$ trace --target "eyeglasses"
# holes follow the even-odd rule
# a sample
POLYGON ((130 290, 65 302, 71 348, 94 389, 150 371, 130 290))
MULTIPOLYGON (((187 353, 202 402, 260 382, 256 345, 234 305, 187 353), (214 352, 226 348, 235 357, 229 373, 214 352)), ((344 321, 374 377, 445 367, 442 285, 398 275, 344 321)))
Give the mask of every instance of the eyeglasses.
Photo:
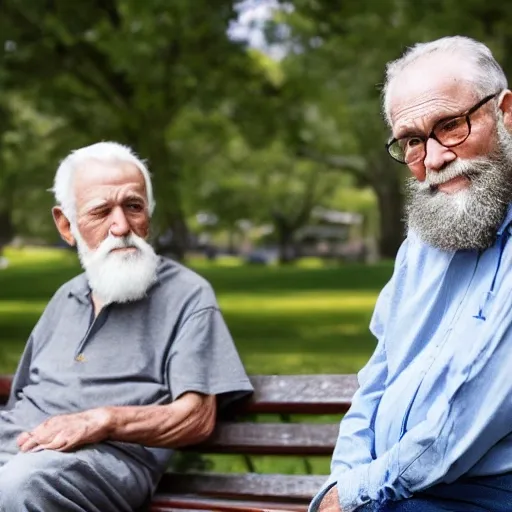
POLYGON ((474 106, 458 116, 445 118, 436 123, 428 136, 414 135, 393 139, 386 144, 386 148, 390 156, 395 160, 401 163, 411 165, 423 160, 426 154, 426 142, 431 137, 444 147, 448 148, 457 146, 463 143, 469 136, 471 132, 471 127, 470 116, 488 102, 497 96, 501 91, 500 91, 484 98, 474 106))

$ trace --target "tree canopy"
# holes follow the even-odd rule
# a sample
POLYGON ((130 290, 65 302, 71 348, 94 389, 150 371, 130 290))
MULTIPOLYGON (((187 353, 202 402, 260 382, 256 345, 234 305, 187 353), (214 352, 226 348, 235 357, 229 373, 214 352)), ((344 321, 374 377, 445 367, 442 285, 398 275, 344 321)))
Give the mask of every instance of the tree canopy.
POLYGON ((273 225, 283 255, 299 228, 309 221, 312 208, 321 205, 344 209, 341 190, 361 188, 373 191, 379 220, 380 254, 393 257, 403 237, 403 179, 408 170, 389 159, 383 147, 389 132, 379 114, 385 62, 398 57, 406 46, 445 35, 462 34, 482 40, 490 46, 508 74, 512 73, 510 10, 499 0, 422 0, 413 5, 402 0, 281 0, 265 27, 266 44, 280 47, 280 60, 229 36, 229 28, 237 19, 240 3, 235 0, 144 0, 25 0, 0 1, 0 35, 1 39, 0 84, 4 93, 0 99, 0 246, 19 232, 50 239, 54 236, 48 211, 52 199, 48 192, 58 161, 72 149, 101 140, 114 140, 131 145, 150 164, 157 203, 154 236, 172 230, 173 253, 182 258, 188 247, 191 218, 204 211, 216 216, 219 229, 234 230, 240 220, 273 225))

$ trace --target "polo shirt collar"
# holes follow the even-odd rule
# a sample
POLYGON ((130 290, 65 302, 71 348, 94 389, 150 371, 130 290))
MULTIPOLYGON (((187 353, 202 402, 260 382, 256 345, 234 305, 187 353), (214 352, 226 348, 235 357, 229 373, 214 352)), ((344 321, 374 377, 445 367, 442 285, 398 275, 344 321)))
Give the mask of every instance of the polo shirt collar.
POLYGON ((84 304, 90 304, 90 296, 91 290, 88 284, 87 278, 85 273, 83 273, 78 276, 72 281, 70 290, 68 294, 69 298, 72 296, 80 302, 84 304))

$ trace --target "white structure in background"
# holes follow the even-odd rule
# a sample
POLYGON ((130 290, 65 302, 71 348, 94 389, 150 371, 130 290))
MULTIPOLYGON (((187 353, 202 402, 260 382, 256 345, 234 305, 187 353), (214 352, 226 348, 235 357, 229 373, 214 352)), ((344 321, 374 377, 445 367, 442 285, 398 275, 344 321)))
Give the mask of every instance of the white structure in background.
POLYGON ((305 256, 312 256, 341 259, 351 261, 367 261, 367 245, 365 239, 365 219, 363 215, 358 213, 333 210, 317 207, 313 210, 309 224, 298 230, 295 239, 300 249, 300 255, 305 256))

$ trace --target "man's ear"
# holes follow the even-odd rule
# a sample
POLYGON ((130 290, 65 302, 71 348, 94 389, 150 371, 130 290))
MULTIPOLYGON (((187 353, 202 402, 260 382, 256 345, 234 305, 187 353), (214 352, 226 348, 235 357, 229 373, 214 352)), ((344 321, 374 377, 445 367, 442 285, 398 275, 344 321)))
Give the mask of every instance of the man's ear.
POLYGON ((501 97, 500 108, 503 113, 503 120, 505 125, 508 130, 512 132, 512 92, 509 90, 507 90, 502 93, 501 97))
POLYGON ((76 242, 74 237, 71 232, 71 226, 69 220, 64 213, 61 207, 57 206, 52 208, 52 215, 56 226, 63 240, 67 242, 71 246, 75 246, 76 242))

